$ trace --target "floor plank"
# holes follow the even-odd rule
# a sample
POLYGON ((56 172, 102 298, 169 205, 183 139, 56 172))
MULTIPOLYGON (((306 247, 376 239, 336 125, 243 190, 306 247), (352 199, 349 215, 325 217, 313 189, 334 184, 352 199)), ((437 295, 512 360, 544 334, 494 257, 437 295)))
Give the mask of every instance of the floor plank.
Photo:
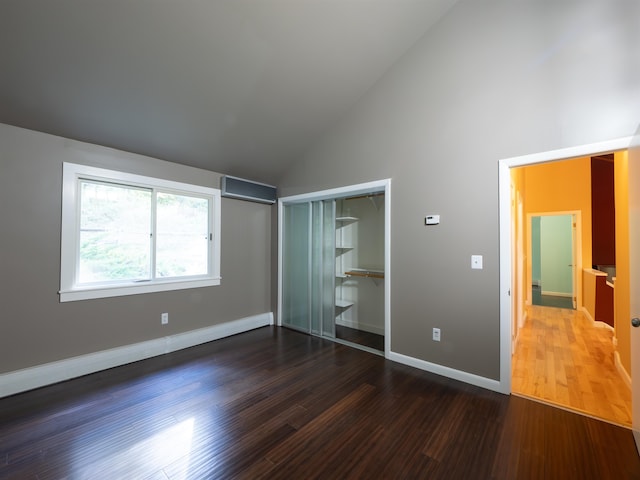
POLYGON ((335 325, 335 330, 336 338, 384 352, 384 335, 375 334, 365 331, 339 325, 335 325))
POLYGON ((596 327, 579 311, 551 307, 529 306, 527 310, 527 320, 520 332, 517 346, 512 359, 512 389, 513 393, 535 398, 625 426, 631 427, 631 391, 620 376, 615 366, 611 330, 596 327))
POLYGON ((505 396, 385 360, 380 356, 278 327, 266 327, 207 344, 90 375, 0 400, 0 479, 129 479, 174 480, 219 478, 258 479, 327 478, 530 479, 607 479, 640 478, 640 463, 630 430, 514 396, 505 396))

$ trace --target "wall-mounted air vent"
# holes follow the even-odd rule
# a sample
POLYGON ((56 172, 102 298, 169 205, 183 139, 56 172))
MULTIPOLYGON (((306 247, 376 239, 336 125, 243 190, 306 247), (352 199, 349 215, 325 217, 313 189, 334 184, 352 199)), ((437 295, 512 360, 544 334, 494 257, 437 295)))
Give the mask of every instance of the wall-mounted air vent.
POLYGON ((226 175, 221 178, 221 196, 262 203, 275 204, 277 197, 277 189, 273 186, 226 175))

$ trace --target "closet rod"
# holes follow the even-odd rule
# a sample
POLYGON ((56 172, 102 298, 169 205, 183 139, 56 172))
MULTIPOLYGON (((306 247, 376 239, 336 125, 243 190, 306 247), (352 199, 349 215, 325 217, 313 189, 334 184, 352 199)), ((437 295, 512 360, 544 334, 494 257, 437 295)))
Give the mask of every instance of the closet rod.
POLYGON ((375 192, 377 193, 373 193, 362 195, 350 197, 346 197, 345 200, 349 200, 365 198, 369 198, 379 196, 384 196, 384 192, 375 192))

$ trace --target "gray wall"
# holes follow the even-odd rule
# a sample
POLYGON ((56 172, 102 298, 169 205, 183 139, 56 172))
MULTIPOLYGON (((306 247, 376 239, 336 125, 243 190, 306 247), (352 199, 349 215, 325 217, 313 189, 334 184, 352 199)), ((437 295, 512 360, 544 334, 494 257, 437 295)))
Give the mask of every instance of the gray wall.
POLYGON ((630 0, 582 1, 523 0, 519 1, 462 0, 305 156, 278 183, 282 196, 392 177, 391 314, 391 349, 395 352, 494 379, 499 379, 499 324, 498 159, 633 135, 640 120, 640 2, 630 0), (484 254, 484 270, 470 270, 470 254, 484 254), (442 215, 438 227, 424 227, 423 216, 432 213, 442 215), (431 342, 432 327, 442 328, 442 342, 431 342))
POLYGON ((59 303, 61 193, 62 161, 70 161, 184 182, 217 187, 220 175, 215 173, 0 124, 0 216, 2 227, 0 238, 0 268, 2 275, 0 322, 0 373, 174 334, 271 311, 272 214, 274 207, 222 198, 221 286, 214 287, 65 303, 59 303), (169 312, 170 325, 160 325, 160 312, 169 312))

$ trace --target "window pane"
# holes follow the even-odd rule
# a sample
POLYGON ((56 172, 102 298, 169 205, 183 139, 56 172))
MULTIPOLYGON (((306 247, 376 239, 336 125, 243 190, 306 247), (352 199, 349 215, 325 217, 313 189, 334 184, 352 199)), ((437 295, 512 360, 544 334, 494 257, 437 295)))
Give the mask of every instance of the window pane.
POLYGON ((208 274, 209 201, 207 199, 166 193, 157 193, 157 200, 156 278, 201 275, 208 274))
POLYGON ((86 283, 146 279, 150 279, 150 247, 151 191, 118 185, 81 181, 80 186, 81 215, 80 222, 79 276, 78 283, 86 283))

